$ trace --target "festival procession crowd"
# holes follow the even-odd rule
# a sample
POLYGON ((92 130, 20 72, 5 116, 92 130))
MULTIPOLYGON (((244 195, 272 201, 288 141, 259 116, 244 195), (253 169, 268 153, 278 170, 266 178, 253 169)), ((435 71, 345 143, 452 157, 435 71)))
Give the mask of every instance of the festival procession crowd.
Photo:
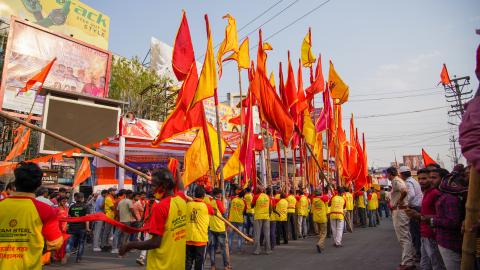
MULTIPOLYGON (((228 20, 224 38, 215 60, 209 22, 206 14, 207 47, 200 75, 198 73, 186 15, 184 11, 173 47, 172 69, 181 86, 175 106, 150 144, 157 146, 184 132, 196 132, 195 138, 185 153, 183 164, 171 156, 167 166, 144 173, 147 168, 135 169, 103 155, 87 146, 81 147, 65 138, 61 141, 146 179, 141 186, 133 185, 124 190, 124 182, 98 188, 90 197, 81 192, 79 186, 89 178, 90 160, 85 156, 74 180, 72 189, 50 189, 42 185, 43 172, 35 160, 23 160, 20 136, 8 156, 12 157, 3 168, 12 167, 14 178, 2 191, 0 201, 0 270, 42 269, 43 265, 58 264, 60 268, 82 262, 85 254, 109 253, 112 258, 130 259, 125 254, 139 254, 132 260, 149 270, 216 269, 233 269, 235 264, 230 255, 249 256, 254 260, 273 253, 280 247, 294 241, 307 243, 306 238, 319 239, 311 248, 320 260, 329 249, 339 253, 348 242, 342 236, 362 230, 374 235, 381 223, 392 224, 401 250, 398 269, 438 269, 457 270, 463 264, 462 243, 464 236, 480 232, 480 221, 470 222, 472 206, 467 207, 467 192, 477 182, 469 181, 480 169, 478 114, 480 92, 469 106, 460 125, 460 144, 469 166, 458 164, 449 172, 426 155, 423 168, 416 171, 406 166, 392 166, 382 172, 390 184, 381 186, 372 182, 371 172, 368 166, 365 136, 359 136, 351 115, 349 139, 342 125, 342 105, 348 101, 349 88, 335 70, 331 61, 328 79, 324 81, 320 59, 312 55, 311 30, 303 39, 297 81, 294 76, 288 51, 288 75, 284 84, 280 62, 279 84, 267 72, 267 53, 273 46, 263 41, 260 29, 256 64, 250 60, 248 36, 239 47, 235 19, 227 13, 224 18, 228 20), (248 73, 248 93, 240 103, 241 110, 239 114, 241 130, 237 147, 232 150, 228 160, 223 161, 226 144, 222 137, 219 118, 216 131, 206 120, 203 102, 206 98, 214 98, 217 104, 217 83, 221 75, 222 61, 236 61, 239 75, 242 69, 248 73), (270 136, 277 146, 279 174, 277 183, 273 183, 269 147, 257 151, 252 105, 258 108, 261 133, 270 136), (323 107, 317 119, 312 119, 313 97, 321 92, 323 96, 323 107), (267 167, 257 174, 256 152, 267 153, 267 158, 260 154, 267 167), (310 71, 310 86, 303 90, 302 67, 310 71), (293 162, 293 173, 288 171, 288 159, 293 162), (292 155, 287 158, 287 148, 292 149, 292 155), (333 239, 333 245, 327 245, 327 238, 333 239), (285 151, 282 158, 280 144, 285 151)), ((42 86, 55 59, 17 91, 26 92, 36 84, 42 86)), ((471 257, 476 254, 476 269, 480 269, 480 237, 477 237, 477 250, 467 250, 471 257)), ((0 113, 3 117, 51 136, 53 134, 0 113)), ((441 76, 443 85, 451 83, 445 66, 441 76)), ((480 54, 477 52, 477 76, 480 77, 480 54)))

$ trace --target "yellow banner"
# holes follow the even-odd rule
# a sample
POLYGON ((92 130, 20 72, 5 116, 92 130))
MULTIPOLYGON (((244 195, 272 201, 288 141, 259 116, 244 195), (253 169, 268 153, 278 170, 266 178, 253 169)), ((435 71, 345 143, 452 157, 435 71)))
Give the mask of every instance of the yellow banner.
POLYGON ((98 47, 104 49, 108 49, 108 39, 110 18, 104 14, 77 0, 36 0, 32 1, 12 0, 3 0, 0 4, 0 18, 9 21, 11 14, 21 18, 28 19, 29 21, 47 28, 55 32, 61 33, 98 47))

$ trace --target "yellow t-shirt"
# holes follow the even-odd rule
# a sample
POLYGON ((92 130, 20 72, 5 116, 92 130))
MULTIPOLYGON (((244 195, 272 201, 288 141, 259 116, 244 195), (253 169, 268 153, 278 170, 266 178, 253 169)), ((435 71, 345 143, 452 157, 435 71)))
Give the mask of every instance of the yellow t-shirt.
MULTIPOLYGON (((214 232, 225 232, 226 228, 225 227, 225 223, 219 218, 215 216, 212 216, 210 219, 210 230, 214 232)), ((216 209, 218 214, 221 214, 221 212, 219 209, 217 205, 217 201, 216 199, 212 199, 211 202, 211 206, 215 209, 216 209)), ((223 204, 221 201, 219 202, 223 204)))
POLYGON ((187 236, 186 238, 187 244, 190 244, 198 246, 202 246, 208 244, 208 230, 210 218, 210 214, 213 214, 213 208, 210 213, 207 204, 203 201, 192 201, 187 203, 187 223, 186 227, 187 231, 187 236))
POLYGON ((346 210, 350 211, 354 209, 353 197, 352 193, 348 192, 345 193, 346 203, 346 210))
POLYGON ((290 195, 287 197, 288 205, 288 213, 295 213, 296 203, 297 203, 296 199, 294 195, 290 195))
POLYGON ((253 202, 253 197, 252 193, 246 193, 244 197, 245 201, 247 205, 247 208, 246 213, 252 214, 254 213, 254 209, 251 206, 252 200, 253 202))
POLYGON ((276 222, 277 221, 287 221, 288 202, 286 199, 280 199, 276 205, 275 207, 276 211, 281 215, 274 213, 276 222))
POLYGON ((160 247, 148 251, 147 260, 147 270, 156 270, 185 269, 186 251, 186 240, 187 206, 185 198, 177 195, 161 199, 159 203, 154 206, 152 216, 150 220, 150 233, 160 235, 162 238, 160 247))
POLYGON ((368 200, 368 202, 367 209, 369 210, 373 210, 377 209, 377 196, 375 192, 374 191, 371 195, 370 200, 368 200))
POLYGON ((358 205, 357 204, 358 208, 366 208, 364 200, 364 196, 363 195, 359 195, 357 199, 358 205))
POLYGON ((229 219, 230 222, 243 223, 244 221, 244 216, 243 214, 245 210, 245 201, 239 197, 235 197, 231 202, 230 204, 229 219))
POLYGON ((109 196, 106 196, 104 204, 105 205, 104 209, 105 211, 105 215, 109 218, 114 219, 115 217, 114 205, 115 203, 113 197, 109 196))
POLYGON ((260 219, 269 220, 270 218, 270 198, 265 193, 261 193, 258 197, 255 204, 254 211, 254 220, 262 220, 260 219))
POLYGON ((327 212, 328 204, 326 203, 318 197, 314 197, 312 201, 312 209, 313 221, 316 223, 326 223, 327 221, 327 212))
POLYGON ((330 219, 333 219, 344 220, 344 209, 345 201, 343 197, 337 195, 333 197, 331 201, 331 208, 330 219))
POLYGON ((304 195, 302 195, 296 205, 297 216, 298 215, 303 216, 307 216, 308 214, 308 198, 304 195))

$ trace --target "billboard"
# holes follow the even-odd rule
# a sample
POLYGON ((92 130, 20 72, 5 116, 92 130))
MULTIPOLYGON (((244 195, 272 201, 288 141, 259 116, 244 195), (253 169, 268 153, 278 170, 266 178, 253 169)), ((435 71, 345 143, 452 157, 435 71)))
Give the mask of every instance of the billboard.
POLYGON ((110 18, 104 14, 77 0, 33 0, 28 1, 20 0, 3 0, 0 4, 0 18, 6 21, 10 20, 11 15, 23 18, 57 33, 61 33, 75 38, 103 49, 108 49, 108 42, 110 18))
POLYGON ((411 170, 416 171, 422 168, 424 168, 424 163, 422 155, 407 155, 403 156, 403 164, 411 169, 411 170))
MULTIPOLYGON (((28 80, 54 58, 57 58, 44 84, 45 88, 78 93, 99 97, 108 97, 108 85, 111 57, 110 53, 58 34, 54 34, 43 28, 18 19, 12 19, 10 29, 0 90, 0 103, 3 109, 13 110, 28 113, 35 97, 34 90, 18 94, 18 89, 23 87, 28 80)), ((37 102, 33 110, 33 114, 42 114, 43 102, 43 97, 37 96, 37 102)))
MULTIPOLYGON (((118 124, 121 110, 120 108, 56 97, 48 95, 46 100, 45 107, 45 111, 42 123, 42 127, 84 145, 98 142, 108 137, 112 137, 118 134, 118 124)), ((71 149, 72 146, 42 133, 40 139, 40 153, 53 154, 71 149)))

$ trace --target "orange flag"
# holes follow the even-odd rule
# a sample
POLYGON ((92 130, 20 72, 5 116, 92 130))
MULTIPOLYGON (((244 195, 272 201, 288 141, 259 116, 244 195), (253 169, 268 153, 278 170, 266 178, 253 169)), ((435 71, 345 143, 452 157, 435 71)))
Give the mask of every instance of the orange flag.
POLYGON ((22 129, 15 139, 15 143, 12 148, 10 152, 5 159, 5 161, 9 161, 20 155, 27 149, 29 141, 31 130, 27 128, 26 132, 22 129))
POLYGON ((443 64, 443 66, 442 70, 440 74, 441 81, 439 82, 443 85, 450 85, 451 82, 447 68, 445 64, 443 64))
POLYGON ((38 81, 42 85, 38 88, 38 92, 40 91, 49 73, 51 68, 56 60, 56 58, 55 58, 49 62, 39 73, 35 74, 32 78, 28 80, 26 84, 23 88, 19 89, 19 91, 17 94, 21 92, 25 92, 32 88, 38 81))
POLYGON ((427 167, 428 165, 437 164, 437 162, 428 155, 426 151, 422 148, 422 155, 424 163, 424 166, 427 167))
POLYGON ((182 11, 182 20, 175 39, 174 46, 172 54, 172 64, 173 70, 178 80, 181 81, 185 80, 188 74, 192 64, 195 62, 194 53, 189 27, 185 11, 182 11))
POLYGON ((292 108, 298 100, 297 90, 294 75, 293 69, 291 63, 290 56, 290 52, 288 52, 288 68, 287 79, 285 85, 285 95, 287 100, 287 104, 286 105, 287 109, 292 110, 292 108))
MULTIPOLYGON (((236 21, 234 17, 227 13, 222 19, 228 19, 228 24, 225 30, 225 37, 221 44, 217 54, 218 74, 220 78, 222 75, 222 59, 223 55, 230 51, 237 52, 239 51, 238 42, 238 36, 236 26, 236 21)), ((249 63, 247 63, 248 68, 249 63)))
POLYGON ((315 79, 313 83, 306 89, 307 99, 310 100, 314 97, 315 94, 323 92, 325 89, 325 83, 321 63, 321 55, 319 55, 316 68, 315 75, 315 79))
POLYGON ((169 158, 169 161, 167 166, 170 171, 171 171, 174 178, 175 180, 176 178, 176 174, 179 163, 177 159, 175 158, 169 158))
POLYGON ((84 157, 82 162, 75 176, 72 187, 75 187, 79 185, 89 178, 91 176, 90 163, 89 159, 86 157, 84 157))
POLYGON ((298 90, 297 95, 298 101, 296 105, 296 113, 299 115, 301 115, 303 111, 309 107, 306 98, 305 93, 303 87, 303 83, 302 68, 300 60, 299 59, 299 64, 297 76, 298 86, 298 90))

